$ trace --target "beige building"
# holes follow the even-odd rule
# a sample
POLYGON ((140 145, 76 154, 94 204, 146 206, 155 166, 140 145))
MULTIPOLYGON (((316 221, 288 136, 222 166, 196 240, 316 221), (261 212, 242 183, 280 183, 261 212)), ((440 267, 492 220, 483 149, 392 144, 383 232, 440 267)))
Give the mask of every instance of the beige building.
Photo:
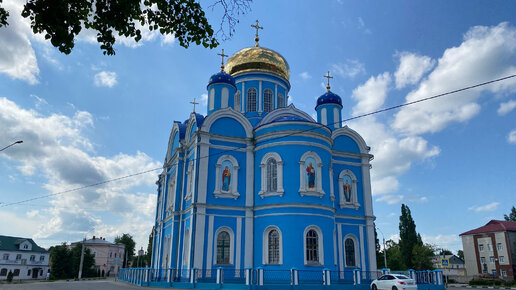
POLYGON ((516 222, 495 220, 492 220, 484 226, 465 232, 460 235, 462 239, 466 270, 468 276, 481 275, 490 275, 506 279, 514 279, 516 270, 516 222))
MULTIPOLYGON (((85 247, 87 247, 95 257, 95 269, 97 270, 104 271, 105 275, 116 276, 120 268, 122 268, 123 258, 124 253, 125 245, 118 243, 112 243, 105 240, 105 238, 92 236, 92 239, 85 240, 85 247)), ((82 242, 76 242, 71 244, 71 248, 72 247, 82 242)))
POLYGON ((466 276, 465 262, 461 259, 455 255, 440 255, 432 257, 433 268, 443 270, 443 275, 450 277, 459 276, 466 276), (442 266, 442 259, 446 259, 448 262, 448 266, 442 266))

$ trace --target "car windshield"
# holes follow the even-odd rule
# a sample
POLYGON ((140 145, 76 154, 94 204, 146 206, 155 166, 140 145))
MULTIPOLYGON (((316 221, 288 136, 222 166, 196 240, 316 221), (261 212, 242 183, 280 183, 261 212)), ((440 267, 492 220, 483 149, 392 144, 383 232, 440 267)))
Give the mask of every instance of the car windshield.
POLYGON ((410 279, 406 276, 402 275, 396 275, 395 277, 398 279, 405 280, 406 279, 410 279))

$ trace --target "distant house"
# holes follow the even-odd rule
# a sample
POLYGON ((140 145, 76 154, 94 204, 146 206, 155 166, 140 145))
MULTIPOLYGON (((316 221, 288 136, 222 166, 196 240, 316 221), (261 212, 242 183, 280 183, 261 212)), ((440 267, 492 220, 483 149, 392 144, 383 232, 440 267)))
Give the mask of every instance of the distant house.
POLYGON ((508 221, 492 220, 485 225, 461 234, 467 275, 471 276, 478 275, 491 275, 505 279, 514 279, 516 271, 516 222, 508 221))
POLYGON ((465 261, 455 255, 440 255, 432 257, 433 268, 437 269, 442 270, 445 276, 466 276, 465 261), (442 259, 446 259, 448 261, 448 265, 446 268, 442 263, 442 259))
MULTIPOLYGON (((91 253, 95 256, 95 269, 100 271, 104 271, 105 275, 116 276, 120 268, 122 268, 123 258, 125 246, 124 244, 116 243, 112 243, 104 239, 106 238, 92 236, 92 239, 85 240, 84 244, 86 248, 90 249, 91 253)), ((75 247, 75 245, 83 243, 81 242, 83 241, 71 243, 71 247, 75 247)))
POLYGON ((14 279, 44 279, 49 269, 49 252, 46 250, 38 246, 32 239, 28 238, 5 236, 0 235, 0 280, 5 280, 10 270, 13 273, 14 279))

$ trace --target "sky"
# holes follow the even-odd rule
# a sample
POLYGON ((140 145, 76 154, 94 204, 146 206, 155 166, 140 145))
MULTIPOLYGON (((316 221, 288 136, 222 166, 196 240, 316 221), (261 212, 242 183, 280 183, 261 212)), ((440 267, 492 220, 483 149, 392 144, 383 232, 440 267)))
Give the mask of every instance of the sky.
MULTIPOLYGON (((91 31, 81 33, 71 54, 62 54, 40 35, 33 35, 28 21, 19 15, 25 1, 7 0, 1 4, 10 11, 9 26, 0 30, 0 148, 20 139, 24 141, 0 152, 0 234, 33 238, 42 247, 99 236, 111 241, 118 235, 130 232, 139 247, 146 247, 155 218, 157 168, 162 167, 173 122, 188 119, 194 98, 202 103, 195 111, 206 114, 206 86, 211 75, 219 71, 221 48, 229 55, 254 44, 254 30, 250 26, 258 19, 264 28, 260 33, 260 45, 275 50, 285 57, 291 68, 289 101, 314 117, 316 99, 325 92, 325 74, 330 70, 332 91, 343 98, 343 115, 345 119, 484 82, 516 74, 516 1, 317 1, 253 1, 247 14, 239 15, 233 36, 212 50, 193 44, 186 50, 174 39, 144 29, 140 43, 118 37, 115 56, 104 56, 91 31), (69 192, 65 191, 144 171, 150 172, 117 181, 69 192)), ((516 77, 503 81, 344 123, 362 135, 374 154, 371 168, 374 213, 380 238, 397 240, 401 203, 408 205, 424 242, 457 252, 462 246, 459 234, 486 224, 490 219, 502 219, 516 203, 516 77)), ((221 7, 208 8, 215 1, 208 0, 200 2, 216 32, 221 24, 221 7)))

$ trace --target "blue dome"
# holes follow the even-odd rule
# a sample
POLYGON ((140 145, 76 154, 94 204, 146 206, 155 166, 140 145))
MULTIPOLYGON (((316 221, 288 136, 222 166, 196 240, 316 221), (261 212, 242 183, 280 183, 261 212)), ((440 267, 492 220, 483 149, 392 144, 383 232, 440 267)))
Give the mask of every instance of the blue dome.
POLYGON ((321 96, 317 99, 317 104, 315 109, 317 109, 318 106, 326 104, 336 104, 342 107, 342 101, 340 97, 336 94, 330 91, 327 91, 326 93, 321 96))
POLYGON ((229 84, 233 86, 235 86, 235 78, 223 71, 221 71, 211 76, 209 81, 208 86, 209 86, 215 83, 224 83, 229 84))

